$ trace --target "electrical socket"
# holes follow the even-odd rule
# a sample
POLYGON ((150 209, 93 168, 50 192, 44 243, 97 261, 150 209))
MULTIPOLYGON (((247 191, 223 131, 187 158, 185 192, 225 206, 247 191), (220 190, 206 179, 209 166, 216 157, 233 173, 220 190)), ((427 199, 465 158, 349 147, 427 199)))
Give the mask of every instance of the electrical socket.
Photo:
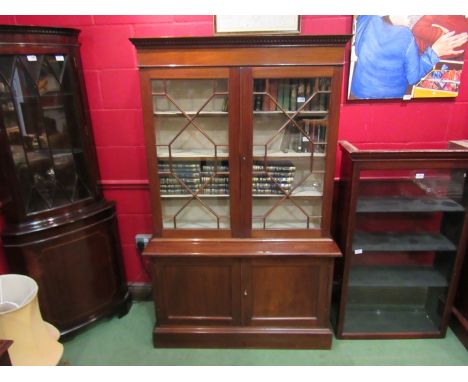
POLYGON ((151 234, 136 234, 135 236, 135 240, 136 248, 141 251, 146 247, 150 240, 151 240, 152 236, 151 234))

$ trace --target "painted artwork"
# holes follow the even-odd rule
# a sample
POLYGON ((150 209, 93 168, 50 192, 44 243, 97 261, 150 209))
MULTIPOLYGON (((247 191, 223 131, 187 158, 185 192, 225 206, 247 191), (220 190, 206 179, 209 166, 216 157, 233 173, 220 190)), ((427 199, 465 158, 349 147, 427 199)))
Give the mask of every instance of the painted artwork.
POLYGON ((468 17, 460 15, 438 16, 395 16, 362 15, 354 17, 354 34, 351 52, 348 100, 399 98, 405 99, 441 97, 457 97, 459 89, 465 51, 468 47, 468 17))

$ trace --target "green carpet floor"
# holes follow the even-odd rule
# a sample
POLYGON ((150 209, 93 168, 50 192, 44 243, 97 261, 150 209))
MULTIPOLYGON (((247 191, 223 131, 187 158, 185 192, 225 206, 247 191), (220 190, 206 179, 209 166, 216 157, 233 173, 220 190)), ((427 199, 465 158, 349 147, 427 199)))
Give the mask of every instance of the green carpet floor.
POLYGON ((468 365, 468 353, 450 329, 445 339, 391 340, 333 340, 332 350, 299 350, 225 349, 155 349, 152 345, 152 330, 154 322, 153 302, 134 302, 128 315, 120 319, 116 318, 101 320, 74 337, 63 342, 65 349, 61 363, 73 366, 88 365, 150 365, 159 366, 168 365, 204 365, 208 366, 221 365, 330 365, 445 365, 468 365))

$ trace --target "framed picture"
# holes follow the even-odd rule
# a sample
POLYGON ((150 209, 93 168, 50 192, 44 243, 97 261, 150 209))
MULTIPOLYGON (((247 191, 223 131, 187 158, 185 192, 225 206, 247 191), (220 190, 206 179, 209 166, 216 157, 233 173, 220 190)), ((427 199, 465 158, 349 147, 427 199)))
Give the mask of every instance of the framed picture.
POLYGON ((349 100, 397 98, 407 100, 416 98, 453 97, 458 95, 468 37, 468 18, 463 15, 382 16, 374 15, 361 15, 354 17, 353 30, 354 34, 351 48, 350 71, 348 94, 349 100))
POLYGON ((300 17, 297 15, 216 15, 214 18, 214 26, 215 34, 253 34, 258 33, 267 34, 290 33, 300 33, 300 17))

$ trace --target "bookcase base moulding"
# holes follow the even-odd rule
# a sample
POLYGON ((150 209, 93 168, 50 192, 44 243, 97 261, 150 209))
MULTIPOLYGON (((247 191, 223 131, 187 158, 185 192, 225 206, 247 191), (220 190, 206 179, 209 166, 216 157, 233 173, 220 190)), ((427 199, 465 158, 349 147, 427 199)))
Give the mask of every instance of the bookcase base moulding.
POLYGON ((186 239, 173 240, 162 239, 152 239, 143 256, 150 262, 153 275, 153 287, 157 321, 153 334, 154 347, 276 348, 331 349, 332 333, 329 323, 329 303, 331 296, 331 280, 333 276, 333 260, 341 254, 333 241, 328 239, 261 240, 257 239, 186 239))

